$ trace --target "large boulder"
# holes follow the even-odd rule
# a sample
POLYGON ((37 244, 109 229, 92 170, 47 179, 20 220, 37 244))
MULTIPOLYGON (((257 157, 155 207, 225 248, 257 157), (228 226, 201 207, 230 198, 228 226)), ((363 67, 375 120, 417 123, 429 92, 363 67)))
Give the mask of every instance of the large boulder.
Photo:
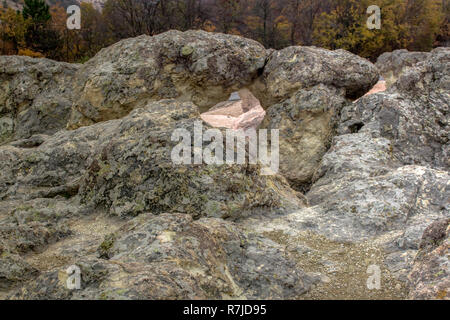
POLYGON ((302 191, 308 190, 314 173, 318 166, 320 161, 330 146, 332 138, 335 135, 340 113, 348 98, 356 98, 365 94, 377 81, 379 76, 375 66, 366 60, 343 50, 331 51, 313 47, 290 47, 272 53, 262 74, 253 85, 251 89, 267 109, 267 116, 261 127, 280 130, 280 166, 281 172, 290 182, 293 187, 302 191))
POLYGON ((78 98, 73 107, 69 128, 73 129, 81 126, 125 116, 133 109, 144 106, 150 101, 172 98, 182 101, 193 101, 203 112, 222 101, 226 100, 231 93, 251 84, 265 64, 266 52, 263 46, 255 41, 236 36, 200 31, 170 31, 152 37, 146 36, 123 40, 114 45, 102 50, 93 58, 83 65, 77 74, 75 84, 75 91, 78 98))
POLYGON ((282 246, 259 235, 251 236, 232 223, 217 218, 242 219, 253 213, 280 213, 304 207, 304 202, 281 176, 261 176, 258 165, 209 166, 205 165, 173 165, 171 151, 176 142, 170 139, 175 129, 184 128, 192 133, 194 122, 201 121, 197 107, 192 103, 164 99, 136 110, 122 119, 104 122, 70 131, 60 131, 52 136, 36 135, 0 147, 0 297, 27 299, 45 298, 64 299, 68 298, 81 299, 117 298, 160 299, 192 298, 215 299, 230 297, 239 298, 278 298, 295 299, 308 290, 316 279, 299 270, 296 261, 286 257, 282 246), (75 291, 66 288, 67 268, 74 264, 82 268, 83 290, 75 291), (103 240, 99 238, 100 230, 112 230, 103 240), (123 221, 141 215, 122 228, 123 221))
POLYGON ((421 237, 426 227, 434 221, 450 216, 448 197, 450 193, 448 153, 449 148, 447 119, 449 98, 444 88, 448 72, 440 61, 441 57, 424 62, 421 68, 411 70, 403 75, 392 88, 385 92, 365 97, 356 103, 346 106, 342 112, 341 123, 331 149, 324 157, 313 179, 314 183, 307 196, 311 205, 315 206, 314 214, 301 215, 301 223, 311 229, 332 239, 355 243, 377 239, 386 252, 385 264, 400 280, 406 281, 418 249, 421 237))
POLYGON ((121 120, 109 122, 110 126, 116 126, 113 135, 106 135, 99 138, 100 142, 84 176, 80 190, 83 202, 107 208, 116 215, 135 215, 147 211, 156 213, 171 212, 187 213, 197 217, 205 216, 216 217, 241 217, 259 210, 278 210, 294 208, 301 204, 295 193, 281 176, 261 176, 258 165, 174 165, 171 156, 171 150, 178 142, 171 141, 171 136, 176 129, 186 129, 193 138, 195 123, 200 120, 197 108, 191 103, 183 103, 172 100, 164 100, 149 104, 146 108, 137 110, 121 120))
POLYGON ((266 118, 261 128, 274 129, 279 129, 280 145, 280 173, 287 178, 293 187, 300 190, 307 189, 311 182, 313 175, 323 156, 329 148, 339 120, 340 111, 346 103, 343 90, 321 84, 311 88, 297 91, 291 98, 281 103, 272 106, 268 109, 266 118))
MULTIPOLYGON (((308 194, 310 204, 318 207, 315 216, 304 216, 304 221, 315 220, 312 229, 334 240, 356 242, 382 236, 392 232, 400 231, 401 233, 395 240, 395 245, 402 249, 413 249, 417 250, 420 234, 434 220, 450 215, 449 209, 445 202, 450 191, 448 184, 450 176, 447 172, 429 169, 424 167, 406 166, 387 173, 373 171, 372 176, 368 173, 364 174, 355 171, 362 166, 358 166, 354 170, 349 170, 344 174, 337 176, 330 173, 324 180, 320 180, 316 183, 308 194)), ((340 162, 330 170, 345 170, 351 163, 339 168, 340 162)))
POLYGON ((379 74, 377 68, 367 60, 343 50, 332 51, 320 48, 312 47, 303 47, 296 46, 286 48, 282 50, 273 52, 269 58, 262 74, 252 87, 252 90, 263 105, 266 108, 283 101, 289 98, 299 90, 313 87, 320 84, 331 86, 344 89, 345 95, 350 98, 357 98, 363 95, 371 89, 379 79, 379 74))
POLYGON ((418 254, 415 258, 411 272, 408 277, 411 290, 410 293, 410 299, 441 299, 450 300, 450 262, 449 257, 450 241, 449 237, 450 233, 450 218, 437 221, 430 225, 425 231, 421 240, 418 254))
POLYGON ((386 52, 379 56, 375 65, 376 65, 380 72, 381 76, 385 79, 387 87, 389 87, 396 82, 401 75, 407 68, 412 66, 421 61, 425 60, 429 57, 430 53, 426 52, 411 52, 405 49, 401 49, 390 52, 386 52))
POLYGON ((339 133, 344 134, 360 132, 369 132, 373 136, 379 136, 387 138, 392 142, 393 156, 403 164, 410 164, 427 165, 439 168, 450 168, 450 152, 449 121, 448 117, 450 100, 450 50, 434 50, 427 60, 417 64, 403 73, 394 86, 385 92, 364 97, 357 102, 344 108, 342 112, 342 123, 339 129, 339 133))
POLYGON ((26 138, 39 133, 52 134, 66 127, 68 121, 73 100, 72 79, 79 65, 58 62, 46 59, 36 59, 19 56, 0 56, 0 144, 16 139, 26 138))
MULTIPOLYGON (((449 50, 435 50, 428 59, 417 64, 403 73, 394 85, 385 92, 372 94, 342 108, 340 123, 330 149, 323 158, 313 178, 313 183, 307 195, 311 209, 300 209, 296 217, 297 226, 326 237, 330 240, 356 244, 370 241, 382 248, 384 265, 400 280, 406 282, 419 249, 424 230, 435 221, 450 217, 448 198, 450 193, 448 120, 446 116, 449 111, 449 50)), ((419 282, 420 275, 413 278, 419 282)))
POLYGON ((102 123, 72 131, 61 131, 34 147, 28 147, 28 139, 0 147, 0 198, 6 200, 28 200, 40 198, 71 197, 78 195, 86 205, 100 207, 115 215, 137 215, 148 210, 154 213, 171 212, 187 213, 197 217, 203 216, 230 217, 242 216, 258 210, 280 210, 302 206, 302 201, 281 176, 261 176, 258 165, 222 165, 218 166, 200 165, 174 165, 170 154, 178 142, 170 140, 175 129, 185 128, 193 135, 195 121, 201 122, 197 107, 193 104, 170 100, 150 103, 146 108, 137 109, 125 118, 102 123))
MULTIPOLYGON (((361 97, 378 80, 377 70, 367 61, 341 50, 333 51, 295 46, 268 55, 263 47, 244 38, 193 31, 183 33, 174 31, 157 36, 125 40, 103 51, 82 67, 68 66, 36 59, 10 57, 13 72, 1 72, 1 85, 10 95, 0 95, 2 123, 13 123, 14 130, 0 144, 0 298, 23 299, 196 299, 407 298, 406 284, 410 284, 410 299, 448 298, 448 271, 449 167, 449 50, 440 48, 405 70, 387 91, 370 94, 353 103, 349 99, 361 97), (261 99, 268 112, 262 128, 280 129, 280 169, 294 187, 308 191, 307 198, 292 190, 283 176, 262 176, 259 164, 230 165, 174 164, 171 152, 180 141, 172 141, 174 130, 181 129, 191 137, 211 128, 201 121, 197 102, 203 111, 245 86, 261 99), (69 131, 61 130, 68 118, 51 126, 47 117, 53 109, 37 110, 46 91, 72 105, 69 131), (67 289, 68 267, 76 265, 81 269, 82 285, 80 291, 67 289), (368 267, 375 265, 383 272, 381 290, 367 288, 368 267), (36 111, 37 121, 16 120, 23 109, 36 111), (37 67, 48 66, 52 73, 46 81, 34 81, 43 77, 37 67), (74 93, 65 88, 76 71, 74 93), (19 82, 29 83, 30 91, 19 82)), ((217 105, 208 115, 220 112, 244 118, 231 122, 230 128, 256 127, 263 111, 248 90, 244 99, 217 105)), ((191 139, 191 155, 200 149, 191 139)))

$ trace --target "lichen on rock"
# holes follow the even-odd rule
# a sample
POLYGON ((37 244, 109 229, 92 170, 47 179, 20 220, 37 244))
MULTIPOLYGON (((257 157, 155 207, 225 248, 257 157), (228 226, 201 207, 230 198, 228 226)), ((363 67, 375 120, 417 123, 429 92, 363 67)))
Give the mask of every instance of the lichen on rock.
POLYGON ((450 76, 448 48, 439 48, 425 54, 399 51, 381 56, 377 65, 343 50, 332 51, 313 47, 290 47, 276 52, 243 37, 197 31, 171 31, 158 35, 127 39, 102 50, 83 66, 22 57, 0 57, 0 298, 17 299, 305 299, 448 299, 448 223, 450 215, 449 136, 450 76), (242 165, 175 164, 170 153, 178 142, 171 139, 176 129, 183 129, 193 138, 196 123, 202 123, 201 134, 213 127, 201 121, 201 112, 207 121, 221 115, 235 117, 226 123, 208 121, 222 130, 258 128, 280 130, 280 175, 261 175, 261 166, 244 161, 242 165), (366 284, 368 266, 378 265, 383 275, 381 290, 369 290, 366 284), (81 270, 81 289, 69 290, 67 268, 75 266, 81 270), (379 79, 379 74, 395 78, 385 91, 364 95, 379 79), (222 103, 235 91, 243 98, 222 103))

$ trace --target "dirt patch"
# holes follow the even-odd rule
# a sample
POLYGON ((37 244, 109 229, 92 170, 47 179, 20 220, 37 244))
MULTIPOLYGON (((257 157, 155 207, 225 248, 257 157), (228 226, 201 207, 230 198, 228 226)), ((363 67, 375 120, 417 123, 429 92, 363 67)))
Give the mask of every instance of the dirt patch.
POLYGON ((306 272, 319 273, 322 281, 299 299, 312 300, 326 299, 331 300, 382 300, 391 300, 406 299, 408 291, 404 283, 396 279, 384 265, 385 254, 382 248, 368 242, 357 244, 334 242, 311 232, 305 232, 300 236, 293 238, 286 235, 282 231, 264 232, 265 236, 276 242, 286 246, 287 252, 295 257, 299 267, 306 272), (369 290, 367 286, 367 280, 372 275, 367 272, 370 265, 380 266, 381 274, 381 285, 379 290, 369 290))
POLYGON ((29 264, 43 272, 70 264, 76 260, 79 256, 95 253, 98 247, 103 241, 105 236, 111 234, 127 222, 114 217, 110 217, 103 214, 98 214, 86 217, 73 222, 68 227, 73 231, 71 236, 51 245, 43 252, 38 254, 34 253, 30 253, 24 257, 29 264))

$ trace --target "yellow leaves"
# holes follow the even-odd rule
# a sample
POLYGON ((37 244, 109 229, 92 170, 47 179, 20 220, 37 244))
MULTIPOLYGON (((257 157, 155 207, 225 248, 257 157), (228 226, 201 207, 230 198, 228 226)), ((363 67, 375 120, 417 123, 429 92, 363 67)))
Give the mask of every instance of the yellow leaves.
POLYGON ((203 23, 202 29, 208 32, 212 32, 216 31, 216 26, 209 20, 208 20, 203 23))
POLYGON ((22 15, 16 12, 13 9, 9 8, 0 15, 0 19, 2 22, 0 25, 0 34, 3 40, 13 40, 16 44, 20 46, 24 45, 26 31, 31 22, 30 19, 25 20, 22 15))
POLYGON ((438 292, 436 296, 437 301, 438 300, 442 300, 446 299, 446 298, 448 295, 447 290, 442 290, 438 292))
POLYGON ((18 54, 18 55, 31 57, 34 58, 43 58, 44 56, 39 52, 35 52, 27 48, 23 48, 25 49, 19 49, 18 54))
POLYGON ((438 9, 442 0, 422 0, 427 5, 423 8, 407 8, 404 1, 396 0, 338 0, 334 8, 328 14, 324 13, 315 21, 314 28, 315 44, 331 49, 342 48, 373 60, 385 51, 408 47, 413 38, 422 45, 422 50, 431 50, 431 39, 434 39, 439 21, 443 21, 438 9), (381 8, 381 29, 367 29, 366 22, 369 16, 366 12, 368 6, 374 4, 381 8), (414 24, 403 17, 415 16, 421 12, 422 22, 415 21, 414 24), (425 36, 419 34, 424 32, 425 36))
MULTIPOLYGON (((60 43, 57 51, 42 51, 53 58, 68 61, 85 61, 101 49, 124 37, 133 36, 143 33, 154 34, 171 29, 179 29, 200 28, 209 32, 222 32, 240 35, 257 40, 266 46, 278 49, 297 44, 315 45, 331 49, 342 48, 373 60, 381 53, 401 48, 424 51, 430 50, 433 45, 443 45, 450 40, 450 29, 448 21, 450 14, 450 6, 446 0, 334 0, 325 5, 318 0, 211 0, 212 15, 201 12, 200 8, 186 6, 190 2, 169 0, 157 8, 154 17, 143 17, 130 25, 126 18, 116 7, 117 1, 106 1, 103 11, 97 11, 91 3, 81 2, 82 30, 68 30, 66 26, 67 14, 62 6, 54 6, 49 9, 52 18, 48 28, 59 34, 60 43), (368 17, 367 8, 374 4, 381 8, 381 30, 369 30, 366 24, 368 17), (149 30, 141 27, 146 24, 150 25, 149 30)), ((4 10, 0 9, 0 38, 2 50, 15 53, 25 47, 25 34, 30 23, 12 9, 4 10)), ((29 46, 35 48, 27 36, 29 46)))
POLYGON ((275 19, 275 23, 277 27, 281 34, 286 36, 291 28, 291 24, 287 18, 288 17, 282 16, 280 16, 275 19))
POLYGON ((255 30, 260 27, 261 23, 262 25, 262 20, 261 18, 256 16, 251 15, 247 17, 246 22, 247 27, 251 30, 255 30))
POLYGON ((52 6, 50 9, 50 13, 52 17, 51 22, 52 28, 60 32, 63 32, 67 27, 66 25, 67 15, 66 11, 62 6, 58 5, 59 6, 52 6))

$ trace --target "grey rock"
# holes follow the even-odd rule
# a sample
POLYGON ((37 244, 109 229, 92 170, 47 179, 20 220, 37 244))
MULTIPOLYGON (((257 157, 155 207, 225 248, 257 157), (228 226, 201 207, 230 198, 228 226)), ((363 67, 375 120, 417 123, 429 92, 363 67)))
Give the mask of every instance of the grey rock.
POLYGON ((83 65, 77 74, 74 88, 78 99, 74 104, 69 127, 73 129, 96 122, 120 118, 128 114, 131 110, 145 106, 148 102, 172 98, 182 101, 193 101, 203 112, 222 101, 227 100, 231 93, 251 84, 258 75, 258 71, 263 68, 266 58, 266 51, 263 46, 255 41, 236 36, 200 31, 181 32, 172 30, 152 37, 146 36, 123 40, 101 51, 93 58, 83 65))
MULTIPOLYGON (((449 50, 439 49, 429 54, 428 59, 418 63, 402 73, 396 83, 385 92, 367 96, 343 108, 337 136, 333 140, 332 146, 324 156, 313 178, 313 184, 307 196, 312 209, 298 211, 295 223, 300 227, 322 235, 332 240, 353 243, 372 241, 385 251, 384 265, 400 280, 406 281, 415 265, 414 256, 419 252, 423 232, 431 223, 450 217, 448 202, 450 191, 448 167, 449 131, 447 118, 450 98, 448 94, 449 78, 449 50)), ((412 298, 437 298, 422 291, 423 295, 411 293, 412 298)), ((446 284, 446 277, 442 277, 440 283, 446 284)))
MULTIPOLYGON (((311 205, 317 206, 317 217, 305 217, 305 224, 309 219, 313 219, 315 227, 319 229, 321 234, 325 234, 328 238, 349 241, 358 241, 370 239, 395 230, 404 230, 409 226, 423 229, 434 220, 450 214, 445 208, 445 202, 450 191, 448 184, 450 177, 447 172, 414 166, 405 166, 385 174, 372 177, 364 177, 350 172, 338 178, 331 179, 326 183, 320 181, 314 185, 308 194, 308 198, 311 205)), ((408 235, 409 246, 413 246, 421 232, 415 232, 408 235)), ((405 243, 399 243, 401 247, 405 247, 405 243)))
POLYGON ((273 210, 277 211, 294 210, 303 206, 303 202, 281 176, 261 176, 259 166, 209 166, 205 165, 179 166, 174 165, 171 158, 171 150, 178 142, 171 141, 171 136, 176 128, 185 128, 192 133, 194 121, 200 120, 197 108, 193 103, 183 103, 173 100, 164 100, 150 104, 145 108, 137 109, 128 116, 122 119, 101 123, 74 131, 60 131, 35 148, 19 148, 8 145, 0 147, 0 196, 3 200, 50 198, 61 196, 69 198, 79 194, 83 204, 104 209, 112 214, 122 216, 130 215, 134 216, 150 210, 155 213, 172 212, 188 213, 194 216, 237 217, 244 216, 254 211, 273 210))
POLYGON ((230 299, 373 298, 405 298, 402 285, 408 281, 411 299, 448 298, 449 156, 449 50, 441 47, 405 68, 399 67, 397 82, 385 92, 364 97, 351 104, 348 99, 362 96, 380 77, 374 65, 347 52, 294 46, 280 51, 266 51, 261 45, 240 37, 194 31, 184 32, 172 31, 157 36, 128 39, 101 51, 94 59, 81 66, 55 63, 44 59, 0 58, 0 145, 0 296, 14 299, 230 299), (197 103, 203 111, 247 86, 269 108, 264 128, 281 129, 281 171, 293 186, 308 190, 307 199, 291 188, 284 176, 261 176, 259 165, 229 166, 174 166, 169 153, 178 142, 170 141, 173 130, 182 128, 193 134, 193 122, 200 120, 197 103), (367 292, 367 266, 374 264, 382 266, 384 287, 379 292, 367 292), (68 266, 79 265, 82 276, 82 290, 67 289, 68 266), (68 121, 68 105, 72 110, 68 121))
POLYGON ((245 235, 236 225, 219 219, 203 219, 196 221, 184 214, 164 214, 157 216, 150 214, 143 214, 124 225, 115 233, 107 237, 100 247, 108 252, 108 260, 88 256, 74 263, 81 268, 82 282, 82 290, 68 290, 65 283, 67 276, 65 272, 66 266, 45 273, 12 294, 10 299, 217 299, 232 298, 295 299, 307 290, 312 284, 317 281, 297 268, 295 262, 285 257, 283 248, 267 239, 245 235))
POLYGON ((280 173, 287 178, 292 186, 300 190, 309 185, 316 170, 323 156, 329 148, 337 127, 341 110, 346 102, 343 89, 337 89, 320 84, 312 88, 299 90, 289 99, 281 103, 271 106, 268 110, 262 128, 279 129, 280 145, 280 173))
POLYGON ((425 60, 429 57, 430 53, 426 52, 411 52, 405 49, 395 50, 396 51, 388 52, 384 53, 378 57, 376 64, 375 64, 379 70, 381 75, 386 82, 387 88, 394 84, 397 80, 408 68, 413 66, 417 63, 421 61, 425 60))
POLYGON ((405 49, 402 49, 384 53, 378 57, 376 64, 375 64, 379 70, 381 75, 386 82, 386 85, 389 87, 393 85, 401 76, 411 68, 415 66, 417 63, 422 62, 430 58, 430 56, 449 49, 445 47, 440 47, 442 48, 437 48, 430 52, 412 52, 405 49))
POLYGON ((260 100, 263 106, 267 108, 274 104, 281 102, 290 97, 296 92, 301 89, 307 89, 322 84, 344 89, 346 97, 356 98, 365 94, 379 80, 379 74, 377 69, 373 64, 366 60, 350 53, 344 50, 331 51, 324 49, 313 47, 289 47, 282 50, 273 52, 269 58, 262 74, 252 87, 254 93, 260 100))
POLYGON ((435 222, 425 229, 420 245, 420 249, 416 257, 411 271, 408 276, 409 284, 411 289, 410 294, 410 299, 442 299, 449 300, 450 296, 449 292, 450 288, 450 264, 449 253, 450 243, 449 239, 450 227, 449 228, 450 219, 446 218, 435 222))
POLYGON ((27 263, 18 255, 8 253, 0 251, 0 291, 7 290, 19 285, 25 281, 33 279, 39 275, 39 271, 31 266, 27 263))
POLYGON ((0 56, 0 144, 13 140, 23 138, 28 138, 34 134, 52 134, 66 127, 68 121, 73 100, 72 82, 79 65, 58 62, 46 59, 36 59, 20 56, 0 56))
POLYGON ((342 122, 339 129, 340 134, 355 132, 368 132, 374 137, 383 137, 389 139, 392 144, 392 155, 399 162, 403 164, 429 165, 438 168, 448 169, 450 165, 450 133, 448 115, 450 104, 450 50, 439 50, 431 53, 428 59, 411 68, 401 76, 395 85, 386 92, 372 95, 360 99, 357 103, 349 105, 342 111, 342 122))

